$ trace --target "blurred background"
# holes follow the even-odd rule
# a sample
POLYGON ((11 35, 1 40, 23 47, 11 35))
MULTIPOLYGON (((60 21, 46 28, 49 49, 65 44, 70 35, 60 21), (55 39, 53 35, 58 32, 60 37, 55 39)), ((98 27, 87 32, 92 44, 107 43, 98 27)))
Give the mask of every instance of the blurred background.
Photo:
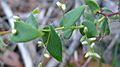
MULTIPOLYGON (((37 39, 30 42, 22 43, 16 43, 18 44, 9 41, 8 39, 9 35, 0 35, 0 41, 3 39, 4 43, 3 42, 0 42, 0 63, 0 67, 120 67, 120 24, 120 16, 118 19, 115 15, 115 17, 109 19, 111 20, 110 25, 111 32, 109 36, 105 36, 101 41, 97 41, 96 43, 95 50, 102 58, 100 61, 98 60, 93 59, 89 58, 84 58, 84 56, 87 50, 87 47, 81 45, 83 44, 80 43, 80 39, 82 35, 77 31, 75 30, 72 35, 72 37, 68 40, 62 38, 63 46, 63 61, 64 62, 60 63, 54 59, 55 58, 50 57, 49 53, 45 50, 43 46, 39 46, 37 43, 38 40, 41 40, 39 39, 37 39)), ((19 16, 22 20, 26 20, 32 10, 33 11, 35 9, 39 9, 40 10, 40 14, 37 15, 36 18, 38 22, 40 27, 44 27, 45 25, 52 24, 57 27, 58 25, 59 27, 59 22, 63 14, 61 10, 56 4, 57 1, 61 1, 60 2, 65 4, 66 6, 65 12, 67 12, 83 4, 84 4, 84 0, 0 0, 0 31, 8 31, 12 28, 11 27, 13 20, 13 16, 15 15, 19 16)), ((119 12, 120 10, 120 0, 93 0, 97 3, 98 3, 101 8, 107 8, 112 11, 115 12, 119 12)), ((76 23, 80 24, 83 18, 81 16, 81 20, 76 23)))

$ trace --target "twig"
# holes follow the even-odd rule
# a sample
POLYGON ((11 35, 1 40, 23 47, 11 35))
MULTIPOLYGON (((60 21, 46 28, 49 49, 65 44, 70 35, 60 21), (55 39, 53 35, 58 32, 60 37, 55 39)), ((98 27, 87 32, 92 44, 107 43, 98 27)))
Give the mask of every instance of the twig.
MULTIPOLYGON (((80 30, 78 29, 85 27, 81 25, 82 26, 72 26, 70 27, 71 31, 73 29, 77 29, 80 30)), ((64 27, 59 27, 55 28, 56 31, 60 30, 64 30, 66 28, 64 27)), ((41 31, 46 32, 50 32, 50 29, 44 29, 41 31)))
POLYGON ((106 14, 102 12, 104 11, 101 11, 96 14, 101 14, 105 16, 105 17, 109 17, 115 15, 120 14, 120 12, 110 13, 112 14, 106 14))
POLYGON ((0 31, 0 35, 9 34, 13 33, 10 31, 0 31))

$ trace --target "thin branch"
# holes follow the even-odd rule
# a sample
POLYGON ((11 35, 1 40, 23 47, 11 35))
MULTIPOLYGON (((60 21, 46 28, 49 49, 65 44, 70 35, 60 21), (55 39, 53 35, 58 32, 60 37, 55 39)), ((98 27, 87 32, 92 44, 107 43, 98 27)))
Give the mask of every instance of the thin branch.
POLYGON ((101 11, 96 14, 101 14, 105 16, 105 17, 109 17, 115 15, 120 14, 120 12, 110 13, 112 14, 106 14, 102 12, 104 11, 101 11))
MULTIPOLYGON (((79 29, 85 27, 81 25, 82 26, 71 26, 70 29, 79 29)), ((64 27, 59 27, 55 28, 56 31, 60 30, 64 30, 66 28, 64 27)), ((46 32, 50 32, 50 29, 44 29, 41 31, 46 32)))
POLYGON ((0 35, 9 34, 13 33, 10 31, 0 31, 0 35))

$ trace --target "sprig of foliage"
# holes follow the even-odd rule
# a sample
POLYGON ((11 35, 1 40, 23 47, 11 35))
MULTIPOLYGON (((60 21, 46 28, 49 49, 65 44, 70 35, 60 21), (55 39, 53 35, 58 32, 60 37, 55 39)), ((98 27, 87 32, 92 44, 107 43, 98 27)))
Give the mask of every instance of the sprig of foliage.
POLYGON ((80 31, 81 35, 83 35, 83 36, 80 40, 80 41, 84 46, 88 46, 89 47, 89 51, 86 53, 85 57, 95 57, 100 59, 101 57, 96 53, 94 51, 95 42, 100 35, 109 35, 110 33, 109 21, 109 17, 107 16, 111 16, 114 14, 108 14, 111 13, 109 10, 101 10, 98 4, 97 4, 92 0, 85 0, 86 5, 81 6, 74 9, 73 9, 65 14, 64 15, 61 19, 59 23, 60 23, 60 27, 55 28, 53 25, 49 25, 45 26, 46 27, 42 29, 42 28, 38 26, 38 24, 34 15, 39 13, 39 10, 33 10, 33 11, 27 19, 26 21, 23 21, 19 19, 16 19, 15 24, 14 22, 15 26, 13 30, 14 31, 8 32, 0 32, 0 34, 3 34, 12 33, 11 38, 10 36, 10 41, 17 42, 25 42, 33 40, 40 37, 41 38, 43 39, 42 44, 44 44, 46 48, 50 54, 52 56, 57 60, 61 62, 62 62, 62 46, 61 39, 56 31, 61 30, 63 31, 63 37, 67 39, 69 39, 71 36, 73 31, 76 29, 80 31), (84 19, 82 23, 83 24, 77 25, 76 26, 76 22, 80 20, 80 18, 83 14, 84 18, 84 19), (87 12, 85 8, 88 8, 85 6, 87 5, 89 7, 91 12, 94 12, 91 14, 87 12), (101 15, 99 16, 96 19, 96 15, 101 15), (100 31, 98 31, 98 29, 100 26, 100 31))

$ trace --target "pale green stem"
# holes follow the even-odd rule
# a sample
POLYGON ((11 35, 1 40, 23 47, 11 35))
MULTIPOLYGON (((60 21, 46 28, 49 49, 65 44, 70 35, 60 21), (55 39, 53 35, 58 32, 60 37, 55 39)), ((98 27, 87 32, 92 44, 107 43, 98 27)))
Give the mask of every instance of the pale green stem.
POLYGON ((105 16, 104 16, 98 20, 99 25, 101 23, 104 18, 105 20, 105 16))
MULTIPOLYGON (((71 26, 70 29, 79 29, 85 26, 82 25, 80 26, 71 26)), ((64 30, 66 28, 64 27, 59 27, 55 28, 56 31, 60 30, 64 30)), ((44 29, 41 31, 46 32, 50 32, 50 29, 44 29)))
POLYGON ((8 34, 11 34, 13 32, 9 31, 2 31, 1 30, 0 35, 8 34))

